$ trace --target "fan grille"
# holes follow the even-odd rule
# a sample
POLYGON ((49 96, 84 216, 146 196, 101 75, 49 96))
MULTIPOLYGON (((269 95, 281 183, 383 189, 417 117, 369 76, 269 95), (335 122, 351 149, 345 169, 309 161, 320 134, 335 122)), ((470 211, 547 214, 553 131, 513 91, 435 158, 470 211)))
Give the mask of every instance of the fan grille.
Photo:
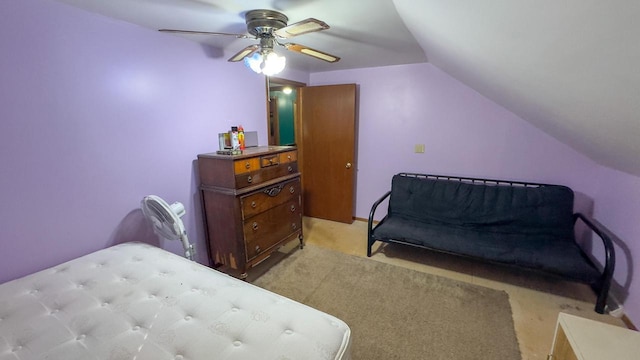
POLYGON ((168 204, 162 199, 156 196, 151 195, 144 198, 142 204, 142 209, 145 216, 150 219, 156 233, 165 238, 171 240, 179 239, 182 234, 183 225, 178 213, 174 214, 168 204))

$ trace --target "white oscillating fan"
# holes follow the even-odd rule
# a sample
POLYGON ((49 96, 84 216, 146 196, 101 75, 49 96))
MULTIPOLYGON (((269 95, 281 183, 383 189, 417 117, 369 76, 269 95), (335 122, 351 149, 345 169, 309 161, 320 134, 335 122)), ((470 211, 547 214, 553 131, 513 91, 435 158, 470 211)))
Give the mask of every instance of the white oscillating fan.
POLYGON ((141 203, 141 208, 145 216, 152 224, 156 234, 168 240, 180 240, 183 246, 186 258, 193 260, 195 253, 194 247, 189 242, 184 225, 181 218, 185 213, 185 209, 182 203, 176 202, 170 205, 161 198, 154 195, 149 195, 144 197, 141 203))

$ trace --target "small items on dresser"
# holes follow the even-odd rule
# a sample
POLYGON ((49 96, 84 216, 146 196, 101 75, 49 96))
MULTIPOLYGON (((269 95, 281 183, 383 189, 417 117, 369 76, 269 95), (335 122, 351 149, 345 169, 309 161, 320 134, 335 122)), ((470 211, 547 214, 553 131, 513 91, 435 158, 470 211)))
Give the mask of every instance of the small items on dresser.
POLYGON ((239 278, 246 278, 248 269, 263 261, 282 245, 297 238, 303 247, 302 222, 301 189, 297 160, 297 148, 289 146, 264 146, 246 149, 239 155, 224 155, 212 153, 198 155, 198 161, 205 227, 210 262, 212 266, 239 278))
MULTIPOLYGON (((223 155, 240 155, 247 146, 246 138, 243 126, 239 125, 240 126, 232 126, 230 131, 226 133, 219 133, 218 136, 219 146, 219 150, 215 153, 223 155)), ((249 146, 257 146, 257 142, 254 144, 249 144, 249 146)), ((256 134, 257 137, 257 132, 249 132, 256 134)))

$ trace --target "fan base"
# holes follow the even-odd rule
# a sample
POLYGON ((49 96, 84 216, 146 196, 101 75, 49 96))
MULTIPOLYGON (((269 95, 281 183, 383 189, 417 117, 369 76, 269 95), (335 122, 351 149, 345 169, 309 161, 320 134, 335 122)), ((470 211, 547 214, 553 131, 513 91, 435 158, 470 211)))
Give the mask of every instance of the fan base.
POLYGON ((273 10, 259 9, 246 12, 245 18, 247 26, 247 31, 251 34, 258 37, 263 34, 270 34, 277 30, 287 26, 288 18, 283 14, 273 10))

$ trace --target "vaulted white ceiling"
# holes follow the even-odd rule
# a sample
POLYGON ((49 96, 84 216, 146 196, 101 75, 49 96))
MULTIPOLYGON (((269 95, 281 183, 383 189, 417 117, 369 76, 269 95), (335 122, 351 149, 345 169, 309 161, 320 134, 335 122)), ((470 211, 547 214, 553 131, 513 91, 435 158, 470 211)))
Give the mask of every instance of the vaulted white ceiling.
MULTIPOLYGON (((330 30, 298 36, 296 42, 340 56, 341 62, 330 64, 295 53, 287 53, 287 66, 312 72, 425 62, 427 61, 602 165, 640 176, 640 18, 640 1, 626 0, 599 1, 595 0, 484 0, 351 0, 57 0, 151 29, 169 28, 238 33, 246 33, 243 15, 247 10, 263 8, 283 11, 292 23, 310 17, 321 19, 331 26, 330 30)), ((191 35, 185 37, 223 50, 226 58, 254 41, 229 37, 191 35)))
POLYGON ((451 1, 425 0, 394 0, 397 10, 427 55, 429 62, 553 136, 585 154, 600 164, 640 176, 640 57, 640 2, 620 0, 608 1, 587 0, 451 1))

